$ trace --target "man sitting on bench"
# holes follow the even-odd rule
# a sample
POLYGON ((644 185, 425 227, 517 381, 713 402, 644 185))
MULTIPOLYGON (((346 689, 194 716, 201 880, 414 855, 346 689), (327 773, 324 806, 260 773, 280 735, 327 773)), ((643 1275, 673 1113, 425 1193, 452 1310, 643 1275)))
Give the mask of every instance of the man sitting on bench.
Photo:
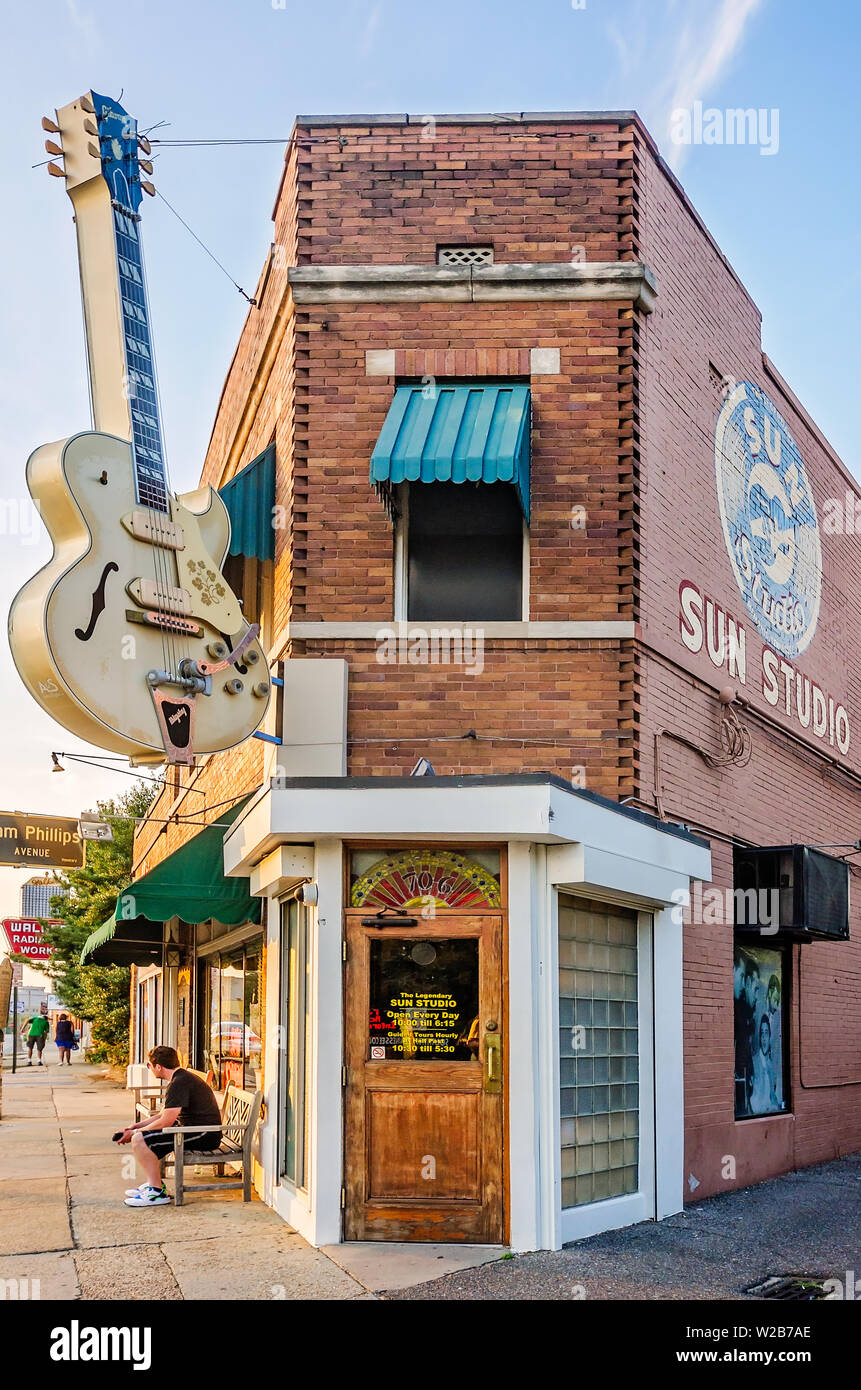
MULTIPOLYGON (((160 1160, 174 1151, 174 1137, 171 1131, 172 1126, 220 1125, 221 1117, 216 1097, 206 1082, 181 1067, 178 1053, 172 1047, 156 1046, 148 1053, 148 1064, 157 1079, 168 1082, 163 1107, 157 1114, 123 1130, 116 1140, 119 1144, 131 1143, 132 1151, 146 1178, 138 1188, 126 1190, 125 1204, 134 1208, 168 1204, 170 1199, 160 1173, 160 1160)), ((185 1142, 190 1148, 208 1151, 218 1149, 222 1137, 221 1128, 197 1134, 185 1134, 185 1142)))

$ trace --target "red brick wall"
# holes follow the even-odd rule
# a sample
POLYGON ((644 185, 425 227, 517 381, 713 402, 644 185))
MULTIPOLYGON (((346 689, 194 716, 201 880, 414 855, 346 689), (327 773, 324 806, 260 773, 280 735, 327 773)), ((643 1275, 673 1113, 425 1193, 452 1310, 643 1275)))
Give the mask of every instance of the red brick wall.
MULTIPOLYGON (((438 125, 434 140, 403 124, 297 128, 275 212, 275 254, 228 374, 203 475, 218 484, 276 437, 283 526, 276 535, 276 633, 292 620, 393 622, 393 533, 368 481, 368 460, 394 389, 394 379, 365 376, 368 348, 396 348, 396 376, 527 375, 529 347, 560 347, 560 375, 534 378, 533 513, 530 542, 531 618, 541 620, 637 618, 643 643, 488 640, 481 675, 443 667, 381 666, 372 639, 295 643, 295 654, 344 656, 350 662, 349 773, 404 773, 424 754, 440 773, 550 769, 568 777, 581 765, 592 789, 655 806, 655 732, 666 727, 713 752, 719 749, 717 689, 729 679, 678 641, 678 585, 687 577, 744 621, 748 641, 746 698, 781 723, 758 689, 760 641, 733 579, 718 518, 712 449, 722 373, 762 384, 786 418, 804 457, 818 504, 848 485, 827 447, 762 363, 758 310, 664 170, 640 128, 608 122, 517 126, 438 125), (658 306, 648 318, 623 303, 402 304, 301 305, 293 317, 285 273, 288 264, 434 263, 439 243, 493 243, 496 261, 568 261, 582 245, 587 260, 643 259, 659 277, 658 306), (586 508, 586 531, 570 526, 576 506, 586 508)), ((853 912, 851 945, 795 948, 791 1002, 792 1116, 735 1124, 733 1117, 732 931, 696 922, 685 927, 686 1117, 689 1169, 699 1180, 696 1197, 734 1185, 720 1176, 723 1156, 736 1156, 736 1185, 861 1144, 859 922, 853 912)), ((749 713, 753 752, 748 768, 713 769, 677 741, 661 740, 662 804, 668 816, 755 843, 852 841, 858 833, 858 784, 749 713)), ((796 665, 847 702, 855 739, 848 763, 857 772, 861 732, 859 674, 849 658, 859 632, 859 538, 823 537, 826 577, 817 638, 796 665)), ((252 788, 262 775, 262 748, 257 742, 209 761, 181 809, 209 807, 252 788)), ((194 831, 172 826, 140 835, 147 868, 194 831)), ((715 883, 731 887, 731 852, 725 839, 714 837, 715 883)))
POLYGON ((435 263, 437 244, 493 244, 496 262, 570 261, 574 245, 585 247, 583 259, 597 261, 632 259, 631 185, 633 150, 633 128, 611 120, 603 122, 453 124, 437 122, 432 139, 424 138, 430 127, 417 124, 298 126, 299 208, 298 241, 300 264, 435 263))
MULTIPOLYGON (((667 728, 713 753, 720 752, 718 688, 733 684, 755 708, 808 742, 805 749, 751 713, 741 715, 752 736, 750 765, 711 770, 696 753, 670 739, 660 743, 662 802, 667 816, 755 844, 851 842, 858 836, 861 753, 861 671, 848 657, 861 627, 861 537, 823 535, 823 500, 843 495, 850 483, 830 450, 762 361, 759 312, 644 142, 637 148, 639 252, 659 279, 657 309, 638 327, 638 426, 641 466, 635 511, 641 562, 637 583, 643 642, 636 653, 638 794, 647 807, 655 806, 655 732, 667 728), (854 742, 842 764, 857 776, 842 775, 833 765, 835 753, 763 699, 760 670, 763 643, 734 580, 721 529, 715 480, 714 431, 721 404, 720 383, 712 370, 761 385, 786 419, 802 455, 817 503, 824 569, 821 610, 814 640, 792 664, 846 704, 854 742), (679 583, 688 578, 744 624, 747 641, 747 686, 685 649, 679 637, 679 583)), ((699 1181, 696 1198, 861 1147, 861 916, 855 875, 850 944, 813 943, 794 950, 790 998, 791 1116, 735 1123, 733 1077, 732 927, 695 923, 685 925, 685 1049, 687 1168, 699 1181), (721 1164, 728 1154, 736 1157, 736 1180, 722 1178, 721 1164)), ((732 855, 729 843, 712 839, 714 884, 732 888, 732 855)))

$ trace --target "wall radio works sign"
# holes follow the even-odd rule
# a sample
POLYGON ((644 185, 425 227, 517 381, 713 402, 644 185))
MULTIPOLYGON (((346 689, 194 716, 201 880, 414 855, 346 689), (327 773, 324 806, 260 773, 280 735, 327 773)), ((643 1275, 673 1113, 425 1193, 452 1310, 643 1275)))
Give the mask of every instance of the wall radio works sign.
MULTIPOLYGON (((11 950, 14 954, 41 961, 50 960, 54 951, 43 939, 41 922, 31 919, 9 918, 2 920, 2 926, 8 939, 11 950)), ((51 925, 58 925, 55 919, 49 919, 51 925)))
POLYGON ((80 836, 77 819, 0 812, 0 865, 36 863, 46 866, 61 868, 78 868, 84 864, 84 846, 80 836))
POLYGON ((727 551, 743 601, 766 644, 785 657, 796 658, 811 642, 817 625, 822 587, 822 561, 817 518, 813 496, 801 454, 785 420, 763 390, 750 382, 737 383, 722 407, 715 430, 715 470, 721 520, 727 551))

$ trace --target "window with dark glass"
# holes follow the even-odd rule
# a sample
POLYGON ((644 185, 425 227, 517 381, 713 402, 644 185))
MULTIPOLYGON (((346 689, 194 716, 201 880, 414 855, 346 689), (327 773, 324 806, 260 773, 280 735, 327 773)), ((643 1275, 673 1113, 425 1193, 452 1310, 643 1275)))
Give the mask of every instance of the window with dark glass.
POLYGON ((522 619, 523 551, 523 517, 514 486, 506 483, 432 482, 407 484, 407 618, 414 621, 500 621, 522 619))
POLYGON ((789 949, 761 945, 751 940, 737 938, 735 944, 733 993, 734 997, 735 1089, 735 1117, 740 1119, 788 1112, 787 1055, 788 1040, 787 999, 789 949))

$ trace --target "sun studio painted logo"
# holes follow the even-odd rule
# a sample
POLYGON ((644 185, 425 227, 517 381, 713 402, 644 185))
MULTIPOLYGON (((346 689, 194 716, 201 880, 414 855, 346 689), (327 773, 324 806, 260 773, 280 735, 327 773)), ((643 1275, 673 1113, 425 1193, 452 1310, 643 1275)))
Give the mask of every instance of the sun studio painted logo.
POLYGON ((719 414, 715 434, 715 459, 717 490, 725 541, 739 590, 762 637, 775 651, 793 658, 805 650, 814 636, 819 611, 822 580, 821 550, 814 500, 800 452, 785 421, 764 391, 749 382, 736 383, 719 414))

